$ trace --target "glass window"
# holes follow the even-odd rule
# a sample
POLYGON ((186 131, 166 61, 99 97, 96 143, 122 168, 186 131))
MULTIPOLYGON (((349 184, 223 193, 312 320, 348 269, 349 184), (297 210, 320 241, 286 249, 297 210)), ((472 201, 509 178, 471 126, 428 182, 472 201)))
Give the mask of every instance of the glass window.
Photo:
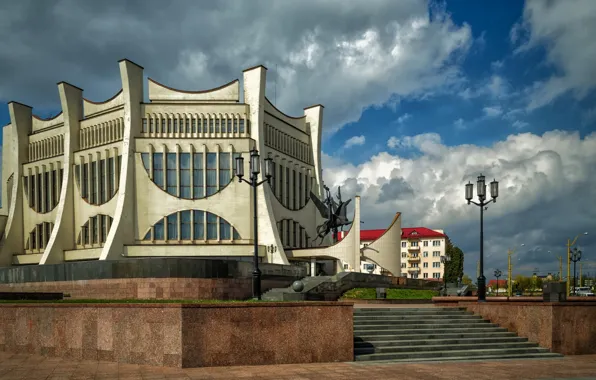
POLYGON ((82 228, 82 243, 83 245, 87 245, 90 243, 89 236, 89 222, 87 222, 82 228))
POLYGON ((302 173, 298 173, 298 196, 297 196, 299 205, 298 205, 300 208, 303 207, 303 203, 302 203, 300 198, 303 193, 303 175, 302 173))
POLYGON ((205 231, 204 224, 204 212, 202 211, 194 210, 193 213, 193 239, 196 240, 204 240, 204 229, 205 231))
POLYGON ((227 132, 230 133, 232 132, 232 121, 231 119, 227 119, 227 132))
POLYGON ((179 120, 175 119, 173 121, 173 132, 176 133, 178 132, 178 121, 179 120))
POLYGON ((90 203, 93 204, 97 204, 97 162, 92 162, 91 165, 91 186, 90 193, 91 191, 90 203))
POLYGON ((82 181, 81 188, 82 198, 87 199, 88 199, 88 164, 83 164, 82 167, 82 181))
POLYGON ((207 119, 201 119, 201 121, 203 128, 202 127, 203 133, 207 133, 207 127, 208 129, 207 123, 207 119))
POLYGON ((240 240, 241 238, 239 234, 235 228, 233 228, 233 239, 236 240, 240 240))
POLYGON ((215 119, 215 132, 218 133, 220 132, 220 119, 215 119))
POLYGON ((212 133, 214 132, 214 119, 209 119, 209 132, 212 133))
POLYGON ((276 180, 276 163, 274 162, 272 162, 272 177, 270 181, 270 186, 273 193, 275 196, 275 194, 276 186, 275 188, 276 180))
POLYGON ((205 197, 204 181, 203 158, 203 153, 193 153, 193 192, 195 200, 196 199, 205 197))
POLYGON ((279 174, 278 172, 279 178, 279 187, 280 185, 279 192, 279 196, 278 200, 283 204, 284 198, 284 169, 282 165, 280 163, 279 168, 279 174))
POLYGON ((154 225, 154 240, 164 240, 164 223, 163 219, 154 225))
POLYGON ((153 153, 153 181, 161 188, 163 188, 163 153, 153 153))
POLYGON ((149 132, 154 132, 154 126, 153 119, 149 119, 149 132))
MULTIPOLYGON (((53 184, 52 191, 52 203, 53 207, 58 204, 59 196, 60 196, 56 190, 57 186, 53 185, 57 183, 57 172, 58 171, 54 170, 51 172, 52 180, 52 186, 53 184)), ((77 173, 78 175, 78 170, 77 173)))
POLYGON ((49 183, 50 173, 48 172, 44 172, 44 187, 45 187, 44 191, 45 195, 44 196, 44 200, 45 204, 44 211, 48 211, 54 207, 50 203, 50 190, 49 192, 50 186, 50 181, 49 183))
POLYGON ((191 240, 191 213, 189 210, 185 210, 180 212, 180 239, 183 240, 191 240))
POLYGON ((226 221, 222 218, 219 218, 220 222, 220 240, 231 240, 231 225, 226 221))
MULTIPOLYGON (((112 157, 108 158, 107 176, 108 190, 108 197, 111 197, 110 198, 114 195, 115 191, 114 170, 114 159, 115 158, 112 157)), ((149 156, 147 153, 143 153, 147 156, 147 161, 149 161, 149 156)), ((148 171, 149 167, 149 166, 145 167, 148 171)))
POLYGON ((233 122, 233 132, 236 133, 238 132, 238 119, 234 119, 233 122))
POLYGON ((285 188, 286 192, 285 197, 285 206, 289 208, 290 206, 290 201, 289 197, 290 189, 290 171, 289 167, 286 167, 285 174, 285 188))
POLYGON ((292 169, 293 191, 294 189, 292 196, 293 194, 293 209, 298 209, 298 198, 299 198, 296 193, 296 182, 297 184, 296 177, 296 171, 292 169))
POLYGON ((141 156, 144 168, 149 172, 150 166, 150 160, 149 153, 141 153, 141 156))
POLYGON ((245 129, 245 124, 244 119, 240 119, 239 122, 239 131, 240 133, 244 133, 245 129))
POLYGON ((108 218, 104 215, 100 215, 98 218, 99 222, 100 242, 100 243, 104 243, 106 240, 107 219, 108 218))
POLYGON ((172 119, 168 118, 167 121, 167 132, 170 133, 172 132, 172 119))
POLYGON ((176 153, 167 153, 166 157, 167 159, 167 178, 166 176, 167 184, 167 192, 172 195, 177 196, 177 182, 176 153))
POLYGON ((192 121, 192 133, 195 133, 197 129, 196 130, 197 122, 196 124, 196 119, 193 118, 192 121))
POLYGON ((92 243, 95 244, 98 242, 98 218, 99 217, 95 216, 91 218, 92 232, 92 243))
POLYGON ((177 213, 176 213, 169 215, 167 218, 167 240, 177 240, 178 238, 178 222, 177 213))
POLYGON ((217 192, 217 153, 207 153, 207 172, 206 195, 209 196, 217 192))
POLYGON ((226 185, 230 183, 231 179, 231 170, 230 153, 219 153, 219 189, 223 189, 226 185))
POLYGON ((305 190, 305 204, 310 198, 310 192, 309 183, 309 179, 307 174, 305 174, 304 179, 305 184, 304 188, 305 190))
POLYGON ((161 132, 164 133, 166 132, 166 121, 165 119, 161 119, 161 132))
POLYGON ((217 240, 218 218, 217 216, 211 213, 207 213, 207 240, 217 240))
POLYGON ((142 132, 145 133, 147 132, 147 120, 148 119, 144 118, 142 120, 142 132))
POLYGON ((143 239, 144 241, 148 241, 151 240, 151 228, 146 234, 143 239))
POLYGON ((106 199, 105 188, 104 183, 105 185, 105 179, 106 170, 105 165, 106 161, 102 159, 102 160, 99 161, 99 203, 101 204, 105 203, 106 199))
POLYGON ((190 168, 190 153, 179 153, 180 161, 180 198, 191 199, 191 191, 190 168))
POLYGON ((191 129, 190 131, 190 119, 186 118, 185 121, 185 131, 186 133, 190 133, 191 129))

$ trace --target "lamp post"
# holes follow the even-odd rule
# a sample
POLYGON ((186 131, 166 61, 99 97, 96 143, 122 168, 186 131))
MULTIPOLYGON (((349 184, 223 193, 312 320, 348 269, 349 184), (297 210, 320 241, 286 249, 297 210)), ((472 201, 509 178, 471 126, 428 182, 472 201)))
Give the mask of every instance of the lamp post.
MULTIPOLYGON (((576 244, 576 243, 578 239, 581 234, 579 234, 574 238, 572 242, 571 239, 568 239, 567 246, 567 284, 566 282, 567 293, 568 297, 571 294, 570 289, 570 284, 569 280, 570 276, 570 271, 571 251, 571 247, 576 244)), ((588 235, 588 232, 584 232, 583 235, 588 235)))
POLYGON ((496 271, 495 269, 494 276, 496 277, 497 281, 497 297, 499 294, 499 279, 502 275, 502 274, 501 270, 497 269, 496 271))
POLYGON ((259 268, 258 247, 258 224, 257 201, 257 188, 265 182, 269 182, 272 177, 272 158, 269 157, 265 159, 265 179, 259 182, 258 180, 258 176, 260 172, 260 157, 257 149, 253 148, 250 152, 250 181, 244 179, 244 158, 241 156, 236 157, 236 175, 241 183, 243 180, 253 188, 253 202, 254 224, 253 222, 254 234, 253 238, 254 246, 253 279, 253 299, 261 300, 261 272, 259 268))
POLYGON ((574 263, 573 280, 573 294, 576 295, 576 290, 577 292, 576 285, 576 263, 581 260, 582 251, 577 248, 573 248, 575 249, 571 250, 571 255, 570 260, 574 263))
POLYGON ((486 299, 486 278, 484 277, 483 266, 483 213, 487 205, 492 202, 495 203, 498 196, 498 183, 495 179, 490 183, 491 197, 493 199, 486 201, 487 196, 486 191, 485 177, 481 174, 477 179, 477 194, 479 202, 472 201, 473 197, 473 189, 474 185, 471 183, 465 184, 465 198, 469 204, 471 203, 480 207, 480 243, 479 266, 478 289, 478 301, 483 303, 486 299))
POLYGON ((444 288, 443 295, 446 296, 447 296, 446 277, 446 264, 450 262, 451 260, 451 256, 447 255, 442 255, 444 256, 441 256, 440 260, 443 265, 443 282, 444 288))

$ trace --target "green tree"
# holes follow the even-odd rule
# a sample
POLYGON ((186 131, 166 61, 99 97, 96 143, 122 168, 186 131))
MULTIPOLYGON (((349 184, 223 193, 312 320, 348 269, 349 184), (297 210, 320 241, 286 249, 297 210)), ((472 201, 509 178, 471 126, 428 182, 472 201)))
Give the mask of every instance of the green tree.
POLYGON ((447 282, 457 282, 458 279, 463 276, 464 256, 462 250, 458 247, 453 245, 447 236, 445 254, 451 257, 451 261, 445 265, 445 278, 447 282))
POLYGON ((523 276, 518 274, 515 278, 515 286, 516 290, 522 292, 522 293, 528 290, 532 287, 532 279, 529 277, 523 276))
POLYGON ((467 275, 463 275, 462 278, 462 283, 465 285, 471 285, 472 283, 472 279, 467 275))

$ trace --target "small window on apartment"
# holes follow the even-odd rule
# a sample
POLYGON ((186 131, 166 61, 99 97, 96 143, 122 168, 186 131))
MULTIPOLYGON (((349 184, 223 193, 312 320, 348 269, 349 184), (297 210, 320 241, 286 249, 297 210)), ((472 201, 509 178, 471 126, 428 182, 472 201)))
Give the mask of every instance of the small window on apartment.
POLYGON ((406 243, 405 241, 401 243, 403 248, 406 248, 407 246, 407 241, 406 243))
POLYGON ((423 246, 426 247, 428 246, 428 241, 423 241, 423 246))

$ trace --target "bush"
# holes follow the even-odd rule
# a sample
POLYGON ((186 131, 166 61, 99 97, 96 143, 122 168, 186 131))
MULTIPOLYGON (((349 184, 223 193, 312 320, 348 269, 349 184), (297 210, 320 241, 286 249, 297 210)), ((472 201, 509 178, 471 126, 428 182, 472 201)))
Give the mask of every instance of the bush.
MULTIPOLYGON (((437 296, 437 290, 402 289, 386 289, 387 293, 387 299, 430 299, 434 296, 437 296)), ((376 299, 376 288, 355 288, 343 294, 342 298, 347 299, 376 299)))

